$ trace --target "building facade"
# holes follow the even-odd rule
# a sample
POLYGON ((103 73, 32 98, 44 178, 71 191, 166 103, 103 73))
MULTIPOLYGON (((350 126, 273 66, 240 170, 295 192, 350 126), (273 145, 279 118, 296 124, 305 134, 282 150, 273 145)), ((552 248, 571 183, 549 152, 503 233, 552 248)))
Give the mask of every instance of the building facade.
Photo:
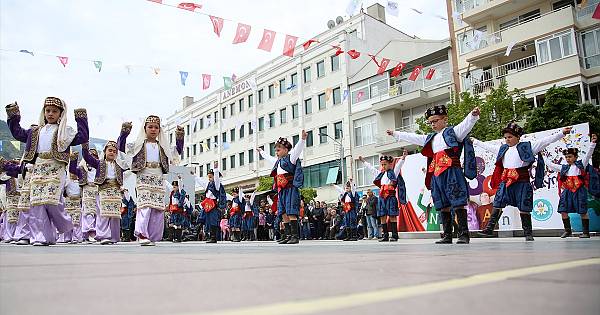
POLYGON ((574 88, 578 91, 581 101, 598 104, 600 73, 600 22, 591 17, 600 0, 533 0, 523 1, 501 0, 447 0, 449 28, 454 50, 454 82, 458 90, 484 94, 503 82, 507 82, 510 89, 517 88, 522 89, 535 106, 543 101, 545 92, 554 85, 574 88))

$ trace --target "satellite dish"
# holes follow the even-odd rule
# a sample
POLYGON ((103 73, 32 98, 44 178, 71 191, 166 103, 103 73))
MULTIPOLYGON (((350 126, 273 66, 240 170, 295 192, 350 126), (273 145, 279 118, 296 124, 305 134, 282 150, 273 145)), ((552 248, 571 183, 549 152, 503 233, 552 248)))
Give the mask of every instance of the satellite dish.
POLYGON ((336 25, 334 21, 333 20, 329 20, 327 24, 327 25, 329 29, 333 29, 336 25))
POLYGON ((341 16, 339 16, 336 18, 336 22, 338 26, 339 25, 342 24, 344 20, 343 19, 341 16))

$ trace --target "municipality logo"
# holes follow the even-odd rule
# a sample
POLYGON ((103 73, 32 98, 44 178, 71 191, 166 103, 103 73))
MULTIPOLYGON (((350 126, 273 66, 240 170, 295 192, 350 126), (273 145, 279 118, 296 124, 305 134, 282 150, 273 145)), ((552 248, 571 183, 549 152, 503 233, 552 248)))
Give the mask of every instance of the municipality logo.
POLYGON ((535 220, 540 221, 547 221, 551 217, 553 212, 553 208, 550 202, 544 199, 539 199, 534 201, 534 208, 532 212, 532 215, 535 220))

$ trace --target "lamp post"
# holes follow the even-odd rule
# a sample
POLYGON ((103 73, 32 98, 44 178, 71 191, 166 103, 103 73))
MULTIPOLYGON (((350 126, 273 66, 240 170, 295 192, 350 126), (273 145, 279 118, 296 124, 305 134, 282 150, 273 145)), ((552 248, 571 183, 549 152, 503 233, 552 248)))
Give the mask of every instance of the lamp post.
POLYGON ((329 138, 335 142, 340 148, 340 157, 339 157, 341 173, 342 177, 342 183, 345 183, 346 179, 345 169, 344 162, 344 148, 342 143, 325 133, 319 133, 319 136, 325 136, 329 138))

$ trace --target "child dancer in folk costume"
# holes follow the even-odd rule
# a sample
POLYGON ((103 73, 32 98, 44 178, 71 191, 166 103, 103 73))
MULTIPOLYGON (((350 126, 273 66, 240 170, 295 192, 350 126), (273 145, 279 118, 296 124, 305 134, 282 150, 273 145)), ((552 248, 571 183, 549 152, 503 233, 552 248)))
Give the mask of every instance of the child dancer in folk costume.
MULTIPOLYGON (((96 169, 88 165, 82 157, 79 165, 71 164, 69 166, 71 173, 77 174, 79 180, 79 184, 82 189, 81 221, 82 237, 84 243, 88 244, 96 242, 96 217, 98 197, 98 188, 94 181, 96 177, 96 169)), ((93 148, 89 148, 89 153, 96 159, 100 159, 97 150, 93 148)))
POLYGON ((302 129, 302 135, 296 146, 292 148, 292 144, 285 138, 279 138, 275 147, 277 157, 273 157, 258 147, 258 150, 262 157, 273 164, 271 175, 274 179, 274 187, 278 192, 278 201, 277 205, 278 211, 278 215, 282 217, 284 224, 284 229, 287 237, 281 239, 280 244, 295 244, 299 243, 299 233, 298 216, 300 213, 300 199, 301 197, 299 189, 303 186, 304 178, 301 163, 299 158, 304 148, 307 135, 306 131, 302 129))
POLYGON ((255 213, 255 208, 254 204, 255 192, 250 195, 244 194, 240 188, 240 193, 239 200, 242 201, 242 205, 244 210, 243 218, 244 224, 244 231, 246 234, 245 239, 251 241, 257 240, 254 233, 254 225, 257 217, 255 213))
POLYGON ((526 241, 533 241, 531 214, 533 207, 533 190, 530 180, 530 170, 537 157, 537 162, 534 185, 537 189, 543 187, 543 179, 545 171, 544 161, 540 152, 550 144, 557 141, 570 132, 571 128, 564 128, 562 133, 556 133, 536 141, 521 142, 520 139, 524 133, 522 127, 515 123, 510 123, 502 131, 504 135, 505 143, 500 146, 491 145, 474 139, 474 144, 490 152, 497 154, 496 164, 491 181, 491 188, 497 189, 493 205, 493 211, 487 226, 479 234, 485 237, 493 237, 493 230, 502 213, 502 209, 509 205, 519 209, 522 226, 526 241))
POLYGON ((347 229, 345 241, 358 241, 357 228, 358 223, 357 220, 357 216, 358 210, 360 206, 360 199, 356 190, 356 186, 350 178, 346 183, 344 189, 334 184, 334 186, 339 193, 339 199, 342 204, 342 208, 345 213, 344 218, 344 224, 346 229, 347 229))
POLYGON ((550 161, 546 161, 546 165, 551 169, 558 172, 559 192, 560 198, 558 207, 558 211, 561 215, 565 231, 561 236, 562 239, 573 235, 570 222, 569 213, 577 213, 581 216, 582 224, 582 233, 579 238, 590 238, 589 230, 588 203, 588 189, 593 194, 597 194, 600 189, 598 186, 598 173, 590 164, 592 155, 595 149, 597 137, 594 133, 591 137, 591 142, 590 147, 582 160, 578 160, 579 152, 578 148, 569 148, 562 151, 567 164, 556 164, 550 161))
POLYGON ((64 210, 62 194, 67 172, 66 167, 69 161, 70 146, 74 146, 87 142, 89 137, 89 131, 87 123, 87 114, 85 109, 75 109, 75 116, 77 127, 77 133, 67 125, 67 107, 64 101, 55 97, 46 97, 40 116, 39 125, 28 130, 21 128, 20 123, 21 117, 18 105, 14 103, 6 107, 8 118, 7 122, 13 136, 16 140, 27 143, 23 161, 34 164, 31 176, 30 186, 31 218, 29 223, 33 245, 46 245, 54 243, 56 239, 56 229, 62 233, 70 231, 73 227, 69 217, 64 210))
MULTIPOLYGON (((238 242, 242 241, 241 230, 243 222, 242 217, 242 208, 244 208, 244 201, 242 196, 240 196, 240 189, 236 186, 232 191, 232 198, 233 196, 232 206, 229 212, 229 218, 228 223, 230 231, 231 237, 231 242, 238 242)), ((247 240, 245 234, 242 240, 247 240)))
POLYGON ((17 163, 1 161, 2 164, 11 164, 6 166, 2 165, 2 171, 6 171, 8 174, 3 174, 0 178, 0 183, 5 185, 5 190, 6 200, 4 203, 4 210, 2 214, 3 217, 1 238, 4 243, 16 243, 18 240, 15 235, 19 216, 18 204, 20 195, 18 189, 17 174, 13 171, 5 170, 13 166, 12 170, 14 170, 14 166, 19 167, 17 163))
POLYGON ((383 237, 379 242, 385 242, 390 241, 394 242, 398 240, 397 220, 399 213, 399 202, 403 204, 407 204, 406 195, 406 188, 404 180, 401 175, 401 168, 404 163, 404 157, 398 160, 394 166, 394 158, 391 156, 380 156, 381 170, 377 169, 369 163, 361 156, 359 158, 372 173, 375 178, 373 182, 376 186, 380 188, 380 193, 377 212, 377 216, 379 217, 383 232, 383 237), (389 239, 389 231, 392 231, 392 237, 389 239), (388 228, 388 217, 390 222, 388 228))
POLYGON ((125 170, 129 168, 125 155, 126 140, 131 130, 131 123, 124 123, 122 127, 120 135, 117 141, 108 141, 103 148, 102 156, 98 159, 89 153, 89 143, 82 144, 82 151, 83 157, 87 164, 96 169, 96 175, 94 182, 98 188, 98 209, 96 219, 96 239, 103 245, 113 244, 120 241, 120 209, 122 199, 120 189, 123 184, 123 174, 125 170))
POLYGON ((201 204, 205 214, 205 224, 209 234, 207 243, 217 243, 218 233, 219 235, 221 215, 226 213, 227 199, 224 187, 221 183, 221 175, 218 166, 218 162, 214 162, 214 168, 208 171, 208 183, 206 184, 205 197, 201 204))
MULTIPOLYGON (((75 244, 82 242, 81 221, 81 188, 79 184, 79 178, 76 173, 70 172, 65 187, 65 210, 71 219, 73 226, 73 230, 62 234, 63 240, 75 244)), ((77 165, 78 159, 78 153, 74 151, 71 155, 71 159, 69 169, 73 169, 70 165, 77 165)))
POLYGON ((181 188, 180 190, 179 181, 172 181, 172 189, 169 195, 169 202, 168 209, 170 213, 170 218, 169 225, 171 229, 172 242, 182 242, 183 233, 183 229, 185 224, 185 217, 184 208, 185 196, 186 192, 181 188))
POLYGON ((135 224, 135 220, 136 206, 135 202, 129 193, 128 189, 123 188, 122 191, 121 219, 122 238, 129 242, 130 241, 135 241, 134 232, 135 224))
POLYGON ((154 242, 162 240, 164 229, 164 197, 172 188, 162 175, 169 173, 169 164, 179 164, 179 157, 183 151, 184 139, 184 129, 177 125, 176 134, 176 148, 169 148, 169 142, 160 124, 159 116, 152 115, 147 117, 134 144, 131 160, 131 171, 137 175, 136 184, 138 210, 136 216, 135 234, 138 238, 141 246, 155 246, 154 242))
POLYGON ((436 244, 452 244, 452 219, 451 208, 456 213, 458 224, 458 239, 457 244, 466 244, 470 242, 466 207, 468 203, 468 187, 465 177, 471 179, 476 177, 476 163, 473 146, 467 136, 479 118, 480 111, 477 107, 457 126, 448 126, 448 115, 446 105, 436 105, 426 111, 425 116, 434 131, 428 135, 422 135, 411 133, 387 130, 388 135, 393 135, 397 141, 403 141, 422 146, 422 154, 428 158, 428 167, 425 182, 427 188, 431 190, 434 206, 441 212, 442 224, 444 229, 443 238, 436 244), (460 157, 464 149, 464 173, 461 167, 460 157))

